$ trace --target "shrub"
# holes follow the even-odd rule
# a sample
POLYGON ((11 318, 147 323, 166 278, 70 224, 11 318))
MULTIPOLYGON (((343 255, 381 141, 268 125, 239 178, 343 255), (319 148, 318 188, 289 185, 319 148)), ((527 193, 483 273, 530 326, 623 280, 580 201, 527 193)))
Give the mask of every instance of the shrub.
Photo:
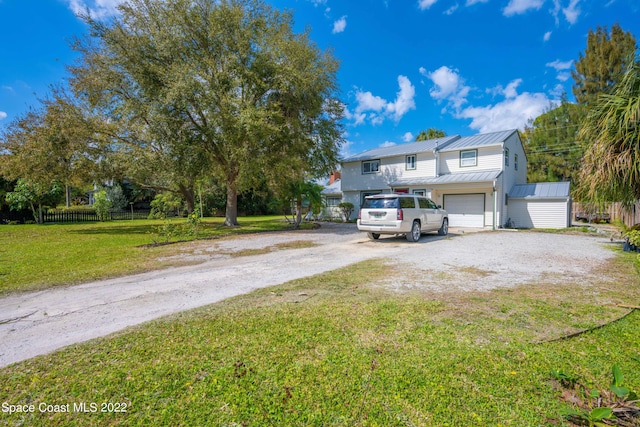
POLYGON ((106 221, 110 219, 109 209, 111 208, 111 202, 107 196, 106 190, 100 190, 94 194, 94 202, 93 206, 96 212, 99 221, 106 221))
POLYGON ((352 214, 354 209, 354 205, 352 203, 348 202, 343 202, 337 205, 342 215, 345 222, 348 222, 352 214))
POLYGON ((151 212, 149 216, 150 219, 164 219, 171 213, 177 213, 181 209, 183 202, 181 198, 177 194, 170 192, 164 192, 156 195, 151 203, 151 212))
POLYGON ((107 198, 111 203, 111 208, 118 210, 124 210, 128 205, 128 200, 123 191, 122 187, 118 185, 114 185, 114 186, 106 189, 107 198))

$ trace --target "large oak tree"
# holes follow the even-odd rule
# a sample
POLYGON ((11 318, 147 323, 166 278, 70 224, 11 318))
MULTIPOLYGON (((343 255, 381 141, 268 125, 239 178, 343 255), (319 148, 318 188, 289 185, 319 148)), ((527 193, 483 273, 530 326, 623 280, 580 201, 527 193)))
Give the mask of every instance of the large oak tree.
POLYGON ((177 172, 184 171, 183 183, 189 175, 198 178, 204 157, 207 172, 226 185, 227 199, 225 225, 237 225, 237 198, 239 191, 267 175, 291 180, 309 171, 326 171, 337 163, 337 154, 341 140, 338 121, 342 111, 336 98, 336 82, 337 62, 329 52, 322 52, 309 40, 308 33, 294 34, 292 16, 275 10, 258 0, 130 0, 119 6, 120 15, 107 23, 84 17, 91 29, 91 38, 75 44, 83 59, 73 70, 72 84, 78 94, 90 100, 93 107, 107 117, 113 144, 125 146, 124 152, 138 153, 139 161, 154 150, 177 172))

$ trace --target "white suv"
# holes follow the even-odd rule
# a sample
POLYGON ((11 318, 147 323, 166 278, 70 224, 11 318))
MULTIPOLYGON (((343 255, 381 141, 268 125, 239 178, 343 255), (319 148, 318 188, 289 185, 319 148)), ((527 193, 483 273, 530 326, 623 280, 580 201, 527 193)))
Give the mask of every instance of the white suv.
POLYGON ((381 234, 406 234, 407 241, 414 242, 418 241, 422 233, 437 230, 439 235, 446 235, 448 231, 448 217, 447 212, 426 197, 404 194, 393 194, 382 194, 366 197, 358 215, 357 226, 360 231, 365 231, 370 239, 378 239, 381 234))

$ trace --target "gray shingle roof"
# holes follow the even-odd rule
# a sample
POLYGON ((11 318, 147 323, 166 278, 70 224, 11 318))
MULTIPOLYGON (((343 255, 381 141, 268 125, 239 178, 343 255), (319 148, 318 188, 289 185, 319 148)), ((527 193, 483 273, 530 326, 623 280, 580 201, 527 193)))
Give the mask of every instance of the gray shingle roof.
POLYGON ((460 138, 444 147, 438 150, 444 152, 465 149, 478 148, 476 147, 485 146, 498 145, 502 143, 518 130, 506 130, 508 131, 503 131, 464 137, 460 138))
POLYGON ((547 182, 543 183, 532 183, 528 184, 514 185, 509 194, 509 199, 551 199, 555 198, 564 199, 568 198, 570 193, 570 182, 547 182))
POLYGON ((432 151, 437 147, 443 147, 452 142, 461 138, 459 134, 452 136, 427 140, 404 144, 400 144, 387 147, 382 147, 366 151, 343 159, 342 162, 348 162, 372 159, 375 159, 414 154, 432 151))
POLYGON ((486 170, 488 171, 471 172, 448 174, 435 177, 430 177, 402 178, 390 183, 390 186, 395 187, 418 185, 436 185, 445 184, 468 183, 478 183, 491 182, 500 176, 501 172, 500 170, 486 170))

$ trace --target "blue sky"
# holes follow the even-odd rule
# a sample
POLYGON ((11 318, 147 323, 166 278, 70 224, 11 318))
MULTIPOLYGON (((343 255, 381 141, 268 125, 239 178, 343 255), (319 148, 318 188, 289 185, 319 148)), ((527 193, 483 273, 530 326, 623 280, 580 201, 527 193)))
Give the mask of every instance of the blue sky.
MULTIPOLYGON (((293 11, 297 32, 311 27, 311 38, 323 49, 331 49, 342 64, 338 75, 342 100, 346 105, 344 155, 355 154, 371 148, 412 141, 420 130, 435 126, 449 134, 469 135, 523 127, 528 119, 537 117, 565 92, 572 101, 570 71, 579 53, 585 50, 587 31, 598 26, 610 27, 615 23, 640 38, 640 1, 630 0, 270 0, 273 6, 293 11)), ((116 13, 117 0, 0 0, 0 128, 38 103, 37 98, 46 96, 50 85, 64 83, 66 67, 76 59, 69 46, 73 37, 85 34, 86 28, 73 14, 88 7, 95 16, 106 19, 116 13)))

